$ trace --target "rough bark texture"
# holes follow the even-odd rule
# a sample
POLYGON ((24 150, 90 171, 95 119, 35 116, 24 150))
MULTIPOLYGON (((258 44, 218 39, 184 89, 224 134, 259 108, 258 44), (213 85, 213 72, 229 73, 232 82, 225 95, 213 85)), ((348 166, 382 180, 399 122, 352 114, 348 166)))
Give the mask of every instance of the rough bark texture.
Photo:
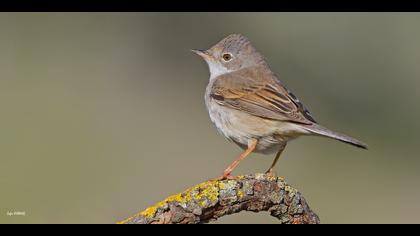
POLYGON ((227 215, 237 213, 244 210, 254 212, 267 211, 281 223, 298 224, 315 224, 320 223, 318 216, 311 210, 302 195, 295 189, 291 187, 281 178, 259 174, 251 175, 239 176, 232 180, 212 181, 205 182, 188 189, 186 191, 170 197, 123 221, 119 222, 121 224, 192 224, 205 223, 216 220, 221 217, 227 215))

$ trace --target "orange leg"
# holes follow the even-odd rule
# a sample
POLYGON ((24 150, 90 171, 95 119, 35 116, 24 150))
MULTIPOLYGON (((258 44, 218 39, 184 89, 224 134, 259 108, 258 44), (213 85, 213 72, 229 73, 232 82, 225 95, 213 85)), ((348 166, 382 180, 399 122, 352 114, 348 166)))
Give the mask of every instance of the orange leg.
POLYGON ((266 174, 271 175, 273 175, 273 171, 276 164, 278 160, 286 146, 287 145, 283 145, 277 153, 275 158, 272 164, 268 170, 267 169, 266 174))
POLYGON ((254 139, 251 139, 248 143, 248 149, 244 152, 233 162, 225 169, 223 175, 219 178, 220 180, 232 178, 231 176, 231 172, 238 166, 240 162, 244 159, 253 151, 254 151, 258 143, 258 140, 254 139))

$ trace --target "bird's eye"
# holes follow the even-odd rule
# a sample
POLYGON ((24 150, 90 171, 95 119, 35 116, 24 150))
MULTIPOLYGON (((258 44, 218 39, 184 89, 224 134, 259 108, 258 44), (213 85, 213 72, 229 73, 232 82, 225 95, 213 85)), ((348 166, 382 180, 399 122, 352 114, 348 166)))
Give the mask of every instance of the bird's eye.
POLYGON ((230 53, 226 53, 222 55, 223 60, 226 61, 226 62, 231 60, 232 59, 232 55, 230 53))

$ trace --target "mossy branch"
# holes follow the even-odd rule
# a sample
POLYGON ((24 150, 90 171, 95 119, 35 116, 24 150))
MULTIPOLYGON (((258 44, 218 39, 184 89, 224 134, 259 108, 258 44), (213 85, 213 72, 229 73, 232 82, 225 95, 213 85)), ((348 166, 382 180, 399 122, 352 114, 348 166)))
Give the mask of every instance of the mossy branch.
POLYGON ((283 178, 274 177, 262 174, 255 174, 253 175, 239 176, 232 180, 212 181, 208 181, 192 187, 181 193, 174 195, 123 221, 119 222, 121 224, 190 224, 205 223, 216 220, 221 217, 227 215, 237 213, 244 210, 254 212, 267 211, 274 217, 279 219, 280 223, 303 224, 314 224, 320 222, 318 217, 309 207, 302 195, 295 189, 291 187, 285 182, 283 178))

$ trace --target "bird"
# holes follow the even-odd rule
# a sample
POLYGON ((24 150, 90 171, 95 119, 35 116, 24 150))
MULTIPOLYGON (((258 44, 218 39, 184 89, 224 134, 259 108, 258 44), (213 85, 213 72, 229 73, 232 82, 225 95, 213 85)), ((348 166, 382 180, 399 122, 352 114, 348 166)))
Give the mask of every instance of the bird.
POLYGON ((251 153, 276 154, 270 167, 265 173, 269 175, 274 175, 274 168, 288 142, 301 136, 313 135, 331 138, 367 150, 367 144, 348 136, 331 130, 319 124, 298 98, 289 90, 285 86, 270 68, 265 58, 251 43, 249 39, 241 34, 231 34, 226 37, 207 50, 192 49, 191 51, 203 58, 208 66, 210 77, 205 92, 205 104, 212 122, 221 134, 244 150, 242 154, 229 165, 218 179, 230 179, 234 177, 230 174, 239 164, 244 159, 251 153))

